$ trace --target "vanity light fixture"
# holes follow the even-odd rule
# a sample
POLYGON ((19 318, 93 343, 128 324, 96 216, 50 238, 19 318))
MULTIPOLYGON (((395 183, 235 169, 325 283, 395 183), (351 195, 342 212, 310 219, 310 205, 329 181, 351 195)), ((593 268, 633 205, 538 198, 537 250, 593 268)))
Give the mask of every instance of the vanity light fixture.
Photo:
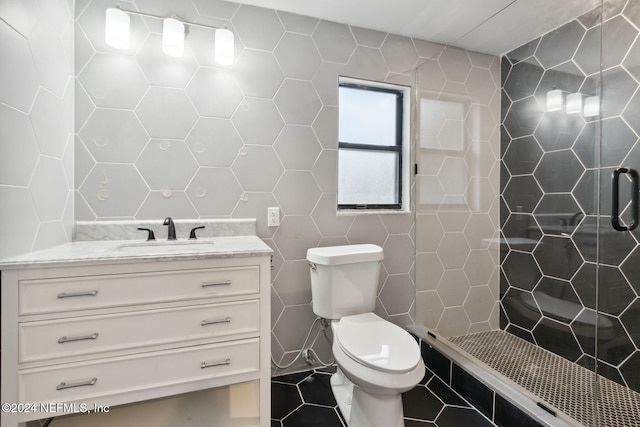
POLYGON ((184 50, 184 38, 189 26, 215 30, 215 45, 214 58, 216 62, 222 65, 232 65, 234 57, 234 35, 229 29, 215 27, 189 22, 180 21, 175 17, 166 18, 159 16, 130 10, 122 9, 119 4, 115 7, 106 9, 105 32, 105 43, 115 48, 125 50, 129 49, 130 29, 130 15, 134 15, 163 20, 163 38, 162 49, 165 54, 176 57, 182 57, 184 50))
POLYGON ((547 92, 546 97, 546 111, 551 112, 558 111, 562 109, 563 105, 563 97, 562 90, 555 88, 547 92))
POLYGON ((572 93, 566 96, 566 114, 578 114, 582 113, 582 108, 583 104, 582 95, 579 93, 572 93))

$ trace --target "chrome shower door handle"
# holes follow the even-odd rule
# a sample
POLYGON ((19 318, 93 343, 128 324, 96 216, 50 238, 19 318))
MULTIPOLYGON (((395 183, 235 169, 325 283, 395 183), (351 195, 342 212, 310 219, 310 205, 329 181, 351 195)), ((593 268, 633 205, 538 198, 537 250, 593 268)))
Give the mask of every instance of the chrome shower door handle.
POLYGON ((611 210, 611 223, 613 228, 618 231, 629 231, 634 229, 637 227, 639 220, 639 177, 636 170, 629 168, 620 167, 615 169, 612 173, 612 194, 611 199, 612 203, 611 210), (629 226, 620 225, 619 186, 619 180, 621 174, 628 174, 631 179, 631 209, 632 221, 629 226))

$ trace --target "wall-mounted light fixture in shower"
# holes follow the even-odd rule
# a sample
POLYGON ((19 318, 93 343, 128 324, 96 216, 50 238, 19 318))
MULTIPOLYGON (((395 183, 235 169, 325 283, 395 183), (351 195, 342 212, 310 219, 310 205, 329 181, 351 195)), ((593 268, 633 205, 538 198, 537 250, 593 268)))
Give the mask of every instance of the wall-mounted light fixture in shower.
POLYGON ((563 97, 562 90, 555 88, 547 92, 546 97, 546 111, 551 112, 558 111, 562 109, 563 105, 563 97))
POLYGON ((546 93, 546 111, 550 112, 561 111, 564 105, 566 114, 583 114, 584 117, 591 117, 599 115, 600 111, 600 100, 599 96, 591 96, 583 99, 583 95, 580 93, 569 93, 564 98, 564 92, 560 89, 554 88, 546 93))
POLYGON ((566 98, 566 103, 565 110, 567 114, 578 114, 582 113, 582 108, 583 102, 581 93, 569 93, 566 98))
POLYGON ((592 117, 600 115, 600 100, 599 96, 590 96, 585 99, 584 102, 583 115, 586 117, 592 117))
POLYGON ((115 48, 125 50, 129 49, 130 29, 130 15, 134 15, 163 20, 163 36, 162 49, 165 54, 175 57, 181 57, 184 52, 184 41, 187 27, 196 27, 214 30, 215 34, 214 57, 216 62, 222 65, 232 65, 234 58, 234 34, 226 28, 220 28, 189 22, 180 21, 175 16, 168 18, 130 10, 125 10, 118 6, 106 9, 105 32, 105 42, 115 48))

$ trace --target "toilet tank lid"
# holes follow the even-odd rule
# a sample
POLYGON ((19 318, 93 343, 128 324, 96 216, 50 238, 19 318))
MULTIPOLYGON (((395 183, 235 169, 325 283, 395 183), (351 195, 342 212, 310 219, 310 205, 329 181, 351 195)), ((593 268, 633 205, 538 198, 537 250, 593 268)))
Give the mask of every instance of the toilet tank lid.
POLYGON ((384 258, 383 249, 379 246, 372 244, 359 244, 357 245, 349 245, 313 248, 308 249, 307 254, 307 260, 314 263, 322 265, 337 265, 364 262, 379 261, 384 258))

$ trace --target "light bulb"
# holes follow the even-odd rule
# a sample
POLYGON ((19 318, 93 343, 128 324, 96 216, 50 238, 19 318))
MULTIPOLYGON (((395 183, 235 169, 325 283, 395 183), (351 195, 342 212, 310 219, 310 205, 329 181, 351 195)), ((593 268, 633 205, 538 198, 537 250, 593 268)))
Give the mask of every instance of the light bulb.
POLYGON ((582 96, 580 93, 574 93, 567 95, 566 102, 566 114, 577 114, 582 113, 582 103, 583 105, 582 96))
POLYGON ((162 48, 164 53, 170 56, 177 57, 181 57, 184 52, 184 35, 185 33, 184 24, 178 20, 173 18, 166 18, 163 22, 163 39, 162 48))
POLYGON ((215 61, 222 65, 232 65, 234 58, 234 33, 227 29, 217 29, 215 33, 215 61))
POLYGON ((586 117, 591 117, 596 116, 600 114, 600 101, 599 96, 593 96, 587 97, 584 101, 584 106, 583 115, 586 117))
POLYGON ((106 8, 105 29, 105 41, 108 45, 118 49, 126 50, 129 49, 130 43, 130 18, 128 14, 121 10, 116 8, 106 8))
POLYGON ((559 89, 554 89, 547 92, 546 97, 546 111, 550 112, 557 111, 561 110, 563 104, 562 91, 559 89))

